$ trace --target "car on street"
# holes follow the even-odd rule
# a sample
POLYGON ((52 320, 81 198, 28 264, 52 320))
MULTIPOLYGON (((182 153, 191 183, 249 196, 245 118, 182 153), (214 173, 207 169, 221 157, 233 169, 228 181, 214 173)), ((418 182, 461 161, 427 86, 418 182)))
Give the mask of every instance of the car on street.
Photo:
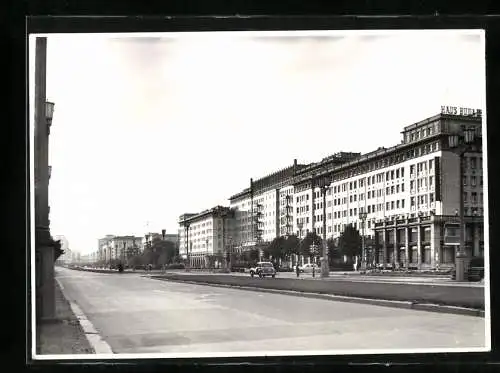
POLYGON ((317 274, 320 270, 319 266, 313 263, 307 263, 309 264, 304 264, 304 265, 299 267, 299 271, 302 273, 312 273, 314 268, 314 270, 317 274))
POLYGON ((270 276, 274 278, 275 278, 276 274, 276 270, 271 262, 258 262, 256 266, 252 268, 250 268, 250 274, 252 278, 256 275, 260 277, 270 276))

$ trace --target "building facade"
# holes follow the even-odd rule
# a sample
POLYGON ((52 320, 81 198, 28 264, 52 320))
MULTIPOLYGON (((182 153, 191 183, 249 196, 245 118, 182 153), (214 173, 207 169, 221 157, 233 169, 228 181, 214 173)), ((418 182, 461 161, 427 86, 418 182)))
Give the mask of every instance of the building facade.
POLYGON ((219 265, 223 258, 226 248, 235 246, 234 233, 234 212, 227 207, 217 206, 211 209, 206 210, 198 214, 184 214, 179 217, 179 255, 184 259, 188 261, 191 266, 198 267, 208 267, 209 256, 216 256, 219 265))
MULTIPOLYGON (((347 225, 353 225, 367 240, 367 259, 369 263, 393 267, 416 268, 420 269, 453 267, 455 260, 456 246, 447 246, 444 237, 447 224, 457 224, 461 197, 464 202, 466 249, 469 256, 484 256, 484 192, 482 167, 483 159, 480 145, 464 155, 464 173, 460 177, 460 158, 448 145, 448 137, 453 134, 463 134, 466 129, 472 129, 480 139, 482 128, 481 110, 462 109, 443 107, 439 114, 403 128, 401 144, 388 148, 381 147, 367 154, 340 152, 310 165, 298 165, 296 159, 292 166, 257 180, 250 179, 250 187, 229 198, 229 209, 234 215, 230 220, 232 243, 241 249, 245 249, 268 243, 280 235, 295 234, 300 238, 313 231, 327 238, 339 238, 347 225), (459 182, 463 182, 464 196, 460 196, 459 182)), ((194 248, 202 247, 196 240, 199 236, 194 236, 194 248)), ((179 234, 185 234, 185 230, 180 229, 179 234)), ((180 219, 181 227, 185 220, 180 219)))
POLYGON ((108 235, 105 237, 98 240, 98 249, 95 256, 96 261, 108 262, 112 260, 119 260, 126 261, 131 256, 139 253, 143 244, 143 238, 134 236, 122 236, 108 235))

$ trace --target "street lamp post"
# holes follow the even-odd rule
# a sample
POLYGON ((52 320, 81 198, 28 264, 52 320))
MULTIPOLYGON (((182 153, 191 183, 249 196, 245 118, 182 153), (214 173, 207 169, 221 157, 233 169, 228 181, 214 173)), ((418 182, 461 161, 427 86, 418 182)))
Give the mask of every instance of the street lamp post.
POLYGON ((363 211, 359 215, 359 217, 362 223, 362 253, 361 266, 362 270, 366 270, 367 262, 365 244, 365 222, 367 217, 367 213, 363 211))
MULTIPOLYGON (((303 220, 302 219, 304 218, 300 218, 298 224, 297 222, 297 226, 299 230, 299 239, 303 238, 302 237, 303 220)), ((299 255, 297 255, 297 265, 299 261, 299 255)))
POLYGON ((464 173, 464 155, 469 152, 475 149, 475 145, 480 146, 481 137, 476 137, 476 129, 472 128, 465 128, 463 134, 453 133, 448 136, 448 140, 449 150, 450 150, 459 156, 459 194, 460 192, 459 198, 460 206, 459 204, 460 238, 459 247, 456 254, 455 263, 456 276, 455 277, 456 281, 464 281, 465 279, 466 262, 467 254, 465 248, 465 231, 464 208, 464 185, 463 181, 464 173))
POLYGON ((326 239, 326 192, 329 187, 325 179, 322 179, 321 187, 323 199, 323 218, 322 251, 321 273, 321 277, 329 277, 329 266, 328 253, 326 239))

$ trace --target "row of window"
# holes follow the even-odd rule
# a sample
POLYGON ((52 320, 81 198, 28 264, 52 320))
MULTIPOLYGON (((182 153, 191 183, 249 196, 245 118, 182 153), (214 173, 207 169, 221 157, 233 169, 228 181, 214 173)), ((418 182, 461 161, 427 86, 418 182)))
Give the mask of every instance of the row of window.
MULTIPOLYGON (((463 194, 463 198, 464 202, 478 203, 478 194, 477 192, 473 192, 469 193, 470 192, 464 192, 463 194), (470 195, 470 199, 469 197, 470 195)), ((479 203, 483 204, 483 193, 480 193, 479 196, 479 203)))
POLYGON ((413 207, 417 204, 416 203, 417 201, 418 205, 421 205, 435 202, 435 198, 434 193, 429 193, 428 195, 426 194, 423 195, 410 197, 410 206, 413 207))
POLYGON ((423 128, 417 129, 408 133, 405 134, 405 141, 407 142, 411 142, 419 140, 432 135, 438 130, 438 122, 423 128))
MULTIPOLYGON (((471 186, 477 186, 478 178, 477 176, 470 176, 464 175, 463 178, 463 185, 465 186, 469 184, 469 181, 471 186)), ((483 176, 480 176, 479 179, 480 186, 484 185, 483 184, 483 176)))

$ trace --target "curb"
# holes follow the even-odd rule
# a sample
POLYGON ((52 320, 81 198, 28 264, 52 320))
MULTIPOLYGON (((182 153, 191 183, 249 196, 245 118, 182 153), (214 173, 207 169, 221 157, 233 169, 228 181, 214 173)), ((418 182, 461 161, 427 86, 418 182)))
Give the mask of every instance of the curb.
POLYGON ((66 299, 69 303, 72 311, 78 320, 79 323, 82 328, 87 339, 95 354, 113 354, 112 350, 108 343, 104 341, 92 324, 87 318, 83 312, 77 304, 69 299, 64 288, 57 277, 56 280, 60 287, 62 293, 66 299))
POLYGON ((149 278, 157 280, 192 284, 206 286, 210 286, 228 288, 235 288, 243 290, 279 294, 336 301, 351 303, 355 303, 372 305, 404 309, 409 309, 421 311, 436 312, 461 315, 483 317, 485 316, 484 310, 442 305, 432 304, 417 303, 410 301, 401 301, 380 299, 343 296, 328 294, 275 289, 269 289, 256 287, 236 285, 192 281, 188 280, 172 279, 156 276, 148 276, 149 278))

